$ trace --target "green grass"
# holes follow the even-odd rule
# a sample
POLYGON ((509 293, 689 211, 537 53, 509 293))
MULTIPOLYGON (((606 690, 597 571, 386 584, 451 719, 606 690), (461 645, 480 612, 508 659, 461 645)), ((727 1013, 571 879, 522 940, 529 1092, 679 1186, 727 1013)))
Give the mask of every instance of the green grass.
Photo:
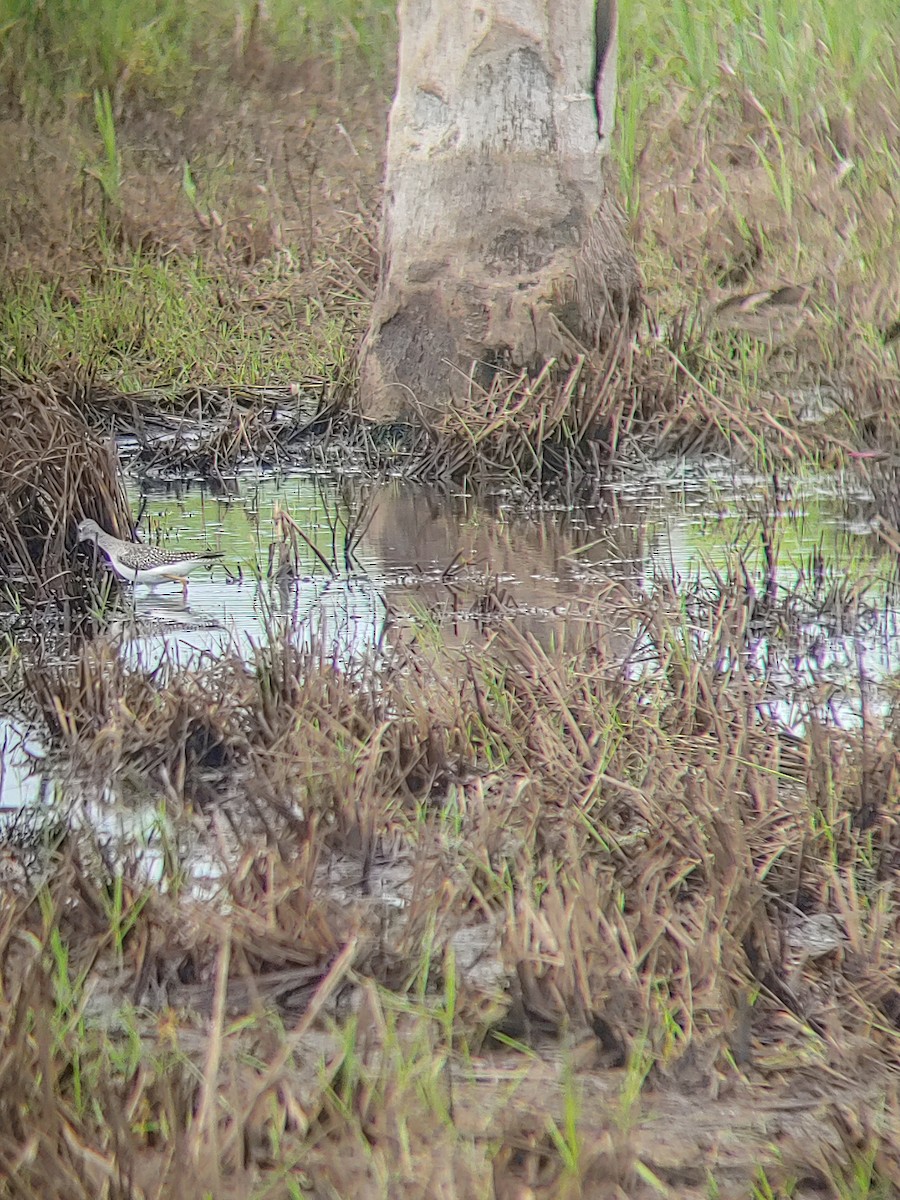
POLYGON ((63 289, 28 271, 0 295, 0 326, 4 331, 4 363, 29 376, 51 373, 66 363, 90 370, 124 393, 151 386, 178 388, 190 384, 254 386, 296 380, 342 355, 342 331, 330 317, 321 336, 304 338, 306 307, 297 312, 290 296, 260 312, 252 292, 272 284, 276 265, 264 262, 255 274, 242 281, 223 307, 222 277, 215 264, 199 259, 152 259, 137 253, 125 260, 109 252, 100 270, 63 289))
POLYGON ((898 217, 892 195, 897 156, 885 114, 897 110, 900 87, 897 10, 893 0, 852 7, 835 0, 766 0, 661 4, 654 0, 624 0, 621 6, 619 104, 615 151, 626 208, 639 225, 641 263, 650 289, 659 291, 669 312, 690 306, 698 291, 716 286, 753 289, 774 280, 814 282, 820 311, 820 352, 825 359, 846 334, 846 309, 853 310, 857 336, 876 346, 885 306, 877 297, 889 294, 897 271, 898 217), (745 281, 736 262, 722 261, 715 251, 720 229, 728 236, 737 261, 745 251, 750 260, 745 281))
MULTIPOLYGON (((224 44, 240 50, 253 34, 286 60, 321 55, 339 63, 358 55, 374 69, 386 66, 397 35, 393 0, 313 0, 300 8, 289 0, 269 0, 258 19, 255 0, 234 0, 224 4, 203 0, 187 5, 168 0, 62 0, 38 5, 29 0, 0 0, 0 81, 26 104, 89 100, 96 88, 185 99, 199 78, 209 74, 224 44)), ((859 8, 834 0, 741 0, 658 3, 654 0, 626 0, 621 6, 622 111, 639 114, 659 103, 674 83, 693 92, 697 103, 704 103, 717 92, 726 65, 778 120, 797 119, 815 95, 852 104, 880 77, 897 87, 894 0, 874 0, 859 8)))
POLYGON ((653 108, 671 93, 673 84, 690 92, 688 108, 704 106, 719 93, 723 79, 733 72, 747 91, 756 97, 779 122, 786 121, 795 127, 814 98, 854 104, 873 83, 883 78, 893 90, 898 87, 896 4, 891 0, 874 0, 864 6, 849 6, 837 0, 725 0, 677 1, 669 6, 653 0, 625 0, 620 7, 620 100, 623 111, 641 113, 653 108))
POLYGON ((349 57, 361 57, 374 70, 382 70, 394 41, 394 4, 387 0, 361 4, 348 0, 313 0, 301 7, 288 0, 269 0, 257 18, 257 0, 198 0, 187 5, 173 0, 58 0, 42 4, 27 0, 0 0, 0 83, 33 115, 89 101, 96 90, 107 89, 118 98, 149 97, 171 103, 188 103, 197 84, 210 77, 226 78, 231 66, 224 49, 239 57, 253 37, 279 55, 301 61, 319 55, 339 64, 349 57))

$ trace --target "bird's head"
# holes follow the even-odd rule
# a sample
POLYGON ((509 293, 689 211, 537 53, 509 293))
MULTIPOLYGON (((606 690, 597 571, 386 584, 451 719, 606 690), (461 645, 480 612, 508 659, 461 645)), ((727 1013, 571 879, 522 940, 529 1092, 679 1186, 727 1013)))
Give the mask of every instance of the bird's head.
POLYGON ((95 542, 102 531, 97 522, 91 519, 85 519, 80 522, 77 533, 77 538, 79 542, 91 540, 95 542))

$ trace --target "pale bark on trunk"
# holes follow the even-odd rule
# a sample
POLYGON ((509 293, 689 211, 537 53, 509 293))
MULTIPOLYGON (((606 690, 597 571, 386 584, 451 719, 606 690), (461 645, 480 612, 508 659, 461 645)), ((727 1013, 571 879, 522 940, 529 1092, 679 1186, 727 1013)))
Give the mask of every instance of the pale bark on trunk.
POLYGON ((623 233, 623 219, 604 186, 602 163, 608 149, 614 111, 617 49, 615 0, 399 0, 400 39, 397 89, 390 117, 383 215, 381 276, 361 362, 361 400, 364 413, 381 420, 416 411, 436 415, 490 382, 498 368, 540 370, 548 360, 595 349, 638 310, 639 283, 633 255, 623 233))

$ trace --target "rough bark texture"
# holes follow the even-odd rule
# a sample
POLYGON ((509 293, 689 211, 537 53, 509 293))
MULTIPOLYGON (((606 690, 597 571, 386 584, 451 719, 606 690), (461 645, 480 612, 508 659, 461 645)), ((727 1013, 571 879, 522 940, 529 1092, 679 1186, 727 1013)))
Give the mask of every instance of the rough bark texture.
POLYGON ((601 165, 609 143, 615 99, 616 31, 614 0, 400 0, 399 73, 388 138, 380 284, 362 357, 362 404, 368 415, 387 420, 412 407, 438 414, 471 391, 471 378, 484 387, 498 366, 540 368, 549 358, 595 347, 638 306, 639 280, 619 211, 605 192, 601 165))

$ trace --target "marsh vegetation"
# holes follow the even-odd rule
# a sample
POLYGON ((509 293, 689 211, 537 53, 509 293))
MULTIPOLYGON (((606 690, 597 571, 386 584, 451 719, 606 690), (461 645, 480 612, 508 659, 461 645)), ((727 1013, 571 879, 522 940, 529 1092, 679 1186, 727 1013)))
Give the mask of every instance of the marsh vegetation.
MULTIPOLYGON (((564 384, 508 377, 449 422, 376 430, 355 415, 356 350, 374 292, 381 153, 392 82, 393 4, 288 4, 21 4, 0 0, 2 328, 0 459, 4 660, 0 713, 45 782, 26 804, 4 802, 0 891, 0 1195, 20 1198, 335 1197, 886 1197, 900 1192, 897 704, 891 653, 873 680, 868 651, 895 638, 900 283, 897 185, 898 41, 893 3, 624 4, 616 167, 644 278, 648 313, 626 357, 579 364, 564 384), (75 546, 83 517, 127 535, 153 487, 191 475, 220 497, 239 493, 248 465, 328 473, 341 497, 329 537, 309 546, 303 521, 278 499, 251 555, 226 554, 228 589, 278 598, 311 573, 350 582, 368 564, 366 543, 438 511, 464 553, 383 589, 362 637, 341 652, 292 607, 262 601, 252 640, 179 657, 175 633, 148 650, 138 604, 75 546), (732 548, 693 576, 606 570, 609 562, 641 564, 647 519, 603 542, 621 498, 612 483, 667 456, 712 452, 765 482, 766 503, 736 524, 732 548), (785 479, 814 471, 844 472, 867 552, 839 558, 826 530, 797 549, 784 535, 785 479), (400 501, 373 511, 370 481, 391 476, 400 501)), ((161 531, 205 548, 215 523, 204 516, 161 531)))

